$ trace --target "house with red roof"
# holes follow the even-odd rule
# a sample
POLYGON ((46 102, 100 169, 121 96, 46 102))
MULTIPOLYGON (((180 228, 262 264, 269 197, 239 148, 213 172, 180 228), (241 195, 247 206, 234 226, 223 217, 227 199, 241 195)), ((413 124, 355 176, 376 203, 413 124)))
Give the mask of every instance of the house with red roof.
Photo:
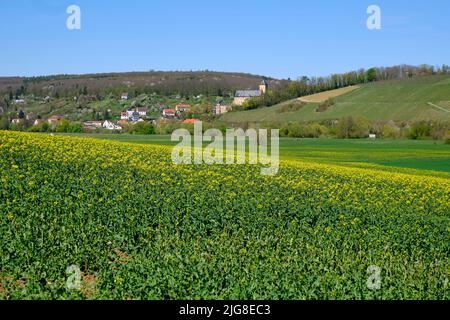
POLYGON ((194 124, 200 121, 201 120, 195 119, 187 119, 181 122, 184 124, 194 124))
POLYGON ((163 116, 167 118, 174 118, 176 115, 176 110, 172 109, 164 109, 163 112, 163 116))
POLYGON ((177 105, 176 106, 176 111, 181 113, 182 112, 186 112, 191 110, 192 106, 187 104, 179 104, 177 105))
POLYGON ((63 116, 55 115, 53 116, 52 116, 47 120, 49 124, 54 125, 58 122, 64 118, 63 116))

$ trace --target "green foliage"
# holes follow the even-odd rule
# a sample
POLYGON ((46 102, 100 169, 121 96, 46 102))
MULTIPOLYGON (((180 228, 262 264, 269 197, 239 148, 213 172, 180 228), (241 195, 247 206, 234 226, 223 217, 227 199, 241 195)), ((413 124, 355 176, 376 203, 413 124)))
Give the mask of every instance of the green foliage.
POLYGON ((30 127, 29 131, 32 132, 41 132, 43 133, 47 132, 51 132, 52 130, 51 126, 46 122, 43 123, 35 126, 30 127))
POLYGON ((1 115, 0 120, 0 126, 1 130, 8 130, 10 127, 10 120, 8 115, 6 114, 8 113, 5 113, 1 115))
POLYGON ((83 132, 83 129, 81 123, 75 122, 71 122, 65 119, 59 120, 56 126, 55 131, 59 133, 79 133, 83 132))
POLYGON ((243 103, 242 108, 244 110, 250 110, 255 109, 261 106, 261 99, 259 98, 252 98, 248 99, 243 103))
MULTIPOLYGON (((260 76, 238 73, 230 73, 203 71, 187 72, 175 72, 153 71, 151 72, 142 72, 86 75, 55 75, 39 77, 32 77, 20 79, 18 83, 23 82, 27 87, 27 92, 36 95, 41 95, 49 93, 41 88, 58 83, 54 90, 59 96, 71 98, 74 96, 105 96, 112 94, 117 97, 124 92, 128 92, 130 100, 141 94, 156 94, 165 96, 174 95, 179 95, 183 97, 192 96, 197 96, 201 94, 208 96, 224 95, 228 96, 233 91, 237 88, 253 86, 258 85, 261 80, 260 76), (133 83, 131 86, 125 83, 133 83)), ((8 89, 10 83, 6 83, 4 86, 0 86, 0 93, 8 89)), ((14 82, 14 86, 19 85, 14 82)))
POLYGON ((135 124, 130 126, 129 131, 129 133, 136 134, 144 135, 148 135, 155 134, 155 129, 153 125, 149 123, 145 122, 139 122, 135 124))
POLYGON ((108 110, 104 110, 102 114, 102 120, 111 120, 111 116, 108 110))
POLYGON ((370 69, 366 71, 365 76, 365 81, 368 82, 372 82, 377 80, 377 69, 375 68, 370 68, 370 69))
POLYGON ((297 111, 304 107, 307 104, 299 101, 295 101, 295 102, 285 104, 277 110, 278 113, 282 113, 293 112, 297 111))
POLYGON ((434 123, 432 122, 430 123, 431 129, 430 136, 435 140, 445 140, 447 136, 450 136, 450 122, 438 121, 434 123))
POLYGON ((14 131, 25 131, 26 129, 25 122, 22 122, 18 123, 13 123, 9 124, 9 130, 14 131))
POLYGON ((430 137, 432 128, 427 124, 425 123, 420 123, 412 125, 408 132, 408 136, 410 139, 417 140, 424 139, 430 137))
POLYGON ((400 135, 400 130, 397 130, 389 124, 385 124, 382 128, 381 134, 383 138, 398 138, 400 135))
POLYGON ((328 110, 331 107, 335 105, 335 99, 331 98, 328 99, 319 105, 318 109, 315 111, 320 112, 324 112, 328 110))
POLYGON ((286 137, 297 138, 317 138, 325 136, 330 132, 327 127, 317 123, 291 123, 284 126, 280 130, 282 135, 286 137))
POLYGON ((348 116, 350 117, 345 117, 339 121, 337 126, 338 132, 338 136, 341 138, 364 138, 368 137, 370 125, 366 118, 360 117, 356 117, 348 116))

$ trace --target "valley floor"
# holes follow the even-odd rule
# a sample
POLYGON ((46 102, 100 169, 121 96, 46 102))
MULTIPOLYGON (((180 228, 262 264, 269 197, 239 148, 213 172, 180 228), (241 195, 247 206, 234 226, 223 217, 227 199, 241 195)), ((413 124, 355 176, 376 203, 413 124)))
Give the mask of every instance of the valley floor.
MULTIPOLYGON (((334 139, 306 139, 280 138, 280 157, 285 160, 312 160, 320 163, 354 165, 376 165, 395 168, 415 169, 436 174, 443 174, 448 173, 450 178, 450 145, 446 145, 440 141, 389 140, 378 140, 358 139, 354 140, 334 139)), ((97 134, 71 134, 71 136, 89 137, 98 139, 140 144, 174 146, 178 143, 172 142, 170 136, 150 135, 119 135, 97 134)))

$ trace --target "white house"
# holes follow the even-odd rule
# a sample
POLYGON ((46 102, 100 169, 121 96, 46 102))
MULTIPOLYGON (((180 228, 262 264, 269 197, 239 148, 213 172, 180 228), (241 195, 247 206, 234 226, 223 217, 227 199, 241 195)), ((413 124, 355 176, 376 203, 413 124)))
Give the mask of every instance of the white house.
POLYGON ((139 113, 139 115, 143 117, 147 116, 147 109, 145 108, 136 108, 136 110, 135 111, 139 113))
POLYGON ((103 128, 104 128, 108 130, 122 130, 122 127, 117 125, 110 121, 106 120, 103 124, 103 128))
POLYGON ((122 93, 121 98, 121 100, 128 100, 128 93, 122 93))

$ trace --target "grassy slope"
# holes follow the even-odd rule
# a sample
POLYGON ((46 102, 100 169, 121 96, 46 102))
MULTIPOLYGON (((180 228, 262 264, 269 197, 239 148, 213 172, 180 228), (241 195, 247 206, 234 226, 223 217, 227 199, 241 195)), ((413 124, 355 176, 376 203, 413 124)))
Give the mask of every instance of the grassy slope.
POLYGON ((285 103, 273 107, 241 112, 230 113, 223 116, 221 120, 230 122, 291 121, 308 121, 337 119, 347 116, 363 116, 371 120, 422 120, 433 119, 450 120, 450 113, 428 106, 429 101, 450 110, 449 106, 450 96, 450 76, 430 76, 416 79, 386 81, 368 84, 355 91, 336 98, 336 105, 324 112, 320 113, 316 112, 317 104, 309 104, 295 112, 279 112, 285 103))
MULTIPOLYGON (((429 171, 436 171, 433 175, 440 174, 450 178, 450 146, 432 141, 400 141, 385 140, 381 141, 359 140, 313 139, 295 139, 283 138, 280 142, 280 156, 286 160, 311 160, 315 162, 335 164, 356 165, 381 165, 383 170, 387 170, 387 167, 392 167, 394 171, 400 168, 421 170, 424 174, 433 174, 429 171)), ((80 135, 100 139, 141 144, 165 145, 171 146, 177 143, 170 141, 170 136, 148 136, 126 135, 105 135, 94 134, 90 135, 80 135)))

